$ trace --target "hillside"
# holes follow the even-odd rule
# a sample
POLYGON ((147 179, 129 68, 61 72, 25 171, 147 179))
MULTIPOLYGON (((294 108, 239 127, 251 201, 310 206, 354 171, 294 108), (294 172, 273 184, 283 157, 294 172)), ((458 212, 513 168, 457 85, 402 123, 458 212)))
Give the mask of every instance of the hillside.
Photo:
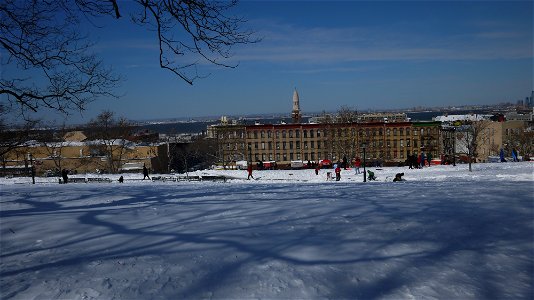
POLYGON ((0 180, 0 258, 0 299, 223 299, 280 298, 305 299, 323 298, 382 299, 436 298, 441 299, 532 299, 534 295, 534 244, 533 163, 525 163, 476 164, 472 173, 467 172, 467 166, 435 166, 419 170, 395 168, 374 169, 379 180, 363 184, 361 175, 353 175, 354 170, 343 170, 341 182, 325 181, 327 169, 316 176, 313 170, 283 171, 255 171, 254 176, 261 179, 246 181, 246 171, 199 171, 190 175, 225 175, 234 179, 225 182, 155 182, 138 180, 142 174, 127 175, 123 184, 116 182, 117 176, 109 176, 114 182, 58 185, 55 178, 38 178, 35 186, 26 178, 0 180), (407 181, 396 183, 390 181, 396 172, 404 172, 407 181))

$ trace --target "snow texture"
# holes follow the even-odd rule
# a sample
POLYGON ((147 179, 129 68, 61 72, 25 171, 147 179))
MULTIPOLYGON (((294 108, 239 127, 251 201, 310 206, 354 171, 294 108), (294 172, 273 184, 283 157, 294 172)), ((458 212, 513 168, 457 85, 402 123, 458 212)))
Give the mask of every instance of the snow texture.
POLYGON ((275 171, 254 171, 253 175, 262 179, 247 181, 247 171, 199 171, 190 175, 225 175, 234 179, 224 182, 170 182, 141 180, 142 174, 127 175, 122 185, 112 176, 113 182, 57 184, 57 178, 37 178, 38 184, 31 185, 28 178, 0 179, 0 299, 284 299, 532 299, 534 295, 534 212, 533 163, 474 164, 474 172, 467 172, 467 166, 434 166, 420 170, 401 168, 372 169, 378 177, 378 181, 362 183, 363 175, 354 175, 354 170, 343 170, 340 182, 326 181, 326 169, 316 176, 313 170, 275 171), (405 182, 391 182, 397 172, 405 172, 405 182))

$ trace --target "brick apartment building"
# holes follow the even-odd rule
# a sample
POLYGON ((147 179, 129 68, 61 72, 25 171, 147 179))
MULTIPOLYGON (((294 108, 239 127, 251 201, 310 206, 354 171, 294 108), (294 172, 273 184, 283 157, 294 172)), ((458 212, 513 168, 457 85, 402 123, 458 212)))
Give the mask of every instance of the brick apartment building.
POLYGON ((349 161, 353 158, 363 156, 363 146, 365 145, 367 160, 372 161, 379 161, 388 165, 396 165, 405 161, 409 154, 418 154, 422 151, 429 153, 435 158, 440 156, 440 122, 411 122, 397 114, 392 117, 373 115, 368 118, 360 118, 359 122, 341 123, 333 122, 301 123, 298 94, 296 89, 293 96, 293 104, 292 117, 294 122, 290 124, 258 124, 250 125, 222 123, 208 127, 208 137, 213 139, 217 142, 219 163, 230 167, 238 161, 276 163, 277 167, 283 168, 291 165, 293 161, 316 162, 327 159, 333 161, 342 160, 345 156, 349 161))

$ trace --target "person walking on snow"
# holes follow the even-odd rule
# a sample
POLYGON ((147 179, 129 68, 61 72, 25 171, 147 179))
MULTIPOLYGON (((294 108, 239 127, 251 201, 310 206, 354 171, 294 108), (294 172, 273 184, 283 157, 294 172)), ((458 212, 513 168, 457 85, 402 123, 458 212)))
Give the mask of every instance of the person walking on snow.
POLYGON ((514 162, 519 162, 517 150, 514 147, 512 150, 512 157, 514 162))
POLYGON ((147 170, 145 163, 143 166, 143 176, 144 174, 143 181, 146 177, 147 178, 150 180, 148 169, 147 170))
POLYGON ((64 184, 68 183, 68 171, 65 169, 63 169, 61 173, 62 174, 63 182, 64 184))
POLYGON ((361 165, 361 161, 359 157, 357 157, 354 164, 355 170, 355 175, 361 174, 360 169, 361 165))
POLYGON ((253 175, 252 174, 252 163, 250 163, 252 162, 248 163, 247 169, 248 173, 248 178, 246 179, 250 180, 250 178, 254 179, 253 175))

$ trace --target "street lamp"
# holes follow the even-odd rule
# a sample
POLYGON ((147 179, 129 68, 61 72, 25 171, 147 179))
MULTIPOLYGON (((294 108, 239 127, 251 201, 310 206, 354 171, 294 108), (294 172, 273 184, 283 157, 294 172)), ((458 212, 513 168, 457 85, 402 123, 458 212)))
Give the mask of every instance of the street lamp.
MULTIPOLYGON (((448 136, 447 140, 450 141, 450 140, 452 136, 452 149, 446 152, 452 154, 453 162, 452 160, 453 166, 456 166, 456 127, 452 125, 448 124, 449 125, 443 125, 443 130, 446 131, 448 136)), ((447 149, 451 148, 450 147, 450 142, 447 142, 447 149)))
POLYGON ((35 184, 35 169, 33 160, 33 156, 31 153, 29 154, 31 167, 32 184, 35 184))
POLYGON ((453 152, 452 150, 453 158, 453 166, 456 166, 456 127, 452 127, 453 139, 453 152))
POLYGON ((367 146, 365 142, 362 142, 361 146, 363 150, 363 182, 366 182, 366 146, 367 146))

